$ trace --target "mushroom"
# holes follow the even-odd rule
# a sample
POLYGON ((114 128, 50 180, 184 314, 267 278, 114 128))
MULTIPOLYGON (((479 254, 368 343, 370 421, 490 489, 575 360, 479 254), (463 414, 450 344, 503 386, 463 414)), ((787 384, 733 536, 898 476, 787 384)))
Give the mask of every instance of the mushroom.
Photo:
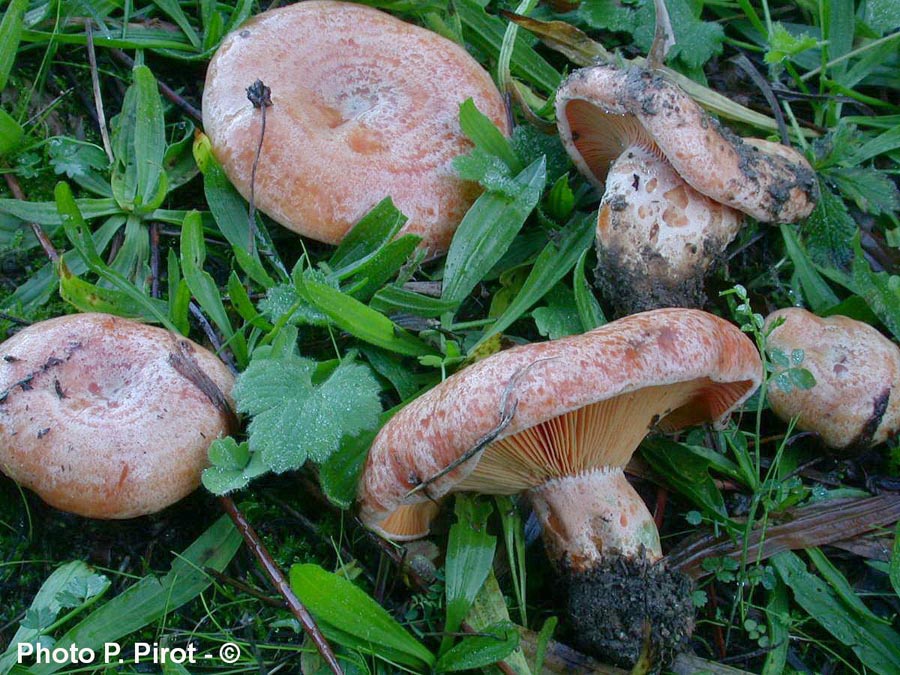
POLYGON ((815 385, 808 389, 792 388, 787 392, 774 383, 767 388, 767 396, 773 412, 786 422, 797 417, 797 428, 818 433, 825 445, 833 449, 846 450, 869 448, 894 437, 900 430, 900 395, 893 392, 900 387, 900 348, 868 324, 840 315, 820 318, 802 308, 789 308, 773 312, 766 318, 765 329, 772 329, 767 339, 767 350, 781 350, 789 359, 796 350, 803 350, 801 365, 815 377, 815 385))
POLYGON ((505 494, 526 493, 542 526, 546 550, 570 581, 569 610, 579 623, 581 644, 608 657, 632 662, 642 649, 644 620, 649 620, 654 643, 664 652, 690 634, 693 613, 686 579, 662 569, 659 535, 647 507, 625 478, 622 470, 649 429, 673 430, 701 422, 722 420, 755 390, 761 378, 761 362, 753 344, 738 328, 706 312, 687 309, 663 309, 629 316, 582 335, 517 347, 487 358, 450 377, 396 414, 377 435, 367 460, 358 497, 363 523, 386 538, 401 540, 425 536, 442 496, 457 491, 505 494))
POLYGON ((224 39, 209 66, 203 97, 203 123, 215 155, 238 190, 249 200, 252 170, 261 132, 261 115, 248 101, 244 90, 259 78, 271 89, 272 106, 266 110, 266 128, 255 183, 255 204, 288 229, 327 243, 338 243, 353 225, 387 195, 409 219, 400 233, 418 233, 433 255, 445 251, 460 220, 481 191, 476 184, 459 179, 451 160, 472 148, 458 125, 459 105, 469 98, 507 134, 508 126, 504 104, 488 73, 459 45, 435 33, 357 3, 311 0, 258 14, 224 39))
POLYGON ((207 449, 214 439, 227 433, 230 421, 228 396, 234 382, 230 372, 215 355, 194 343, 163 329, 104 314, 75 314, 30 325, 0 346, 0 470, 56 508, 92 518, 123 519, 156 512, 184 497, 199 485, 201 472, 207 465, 207 449))
POLYGON ((711 119, 685 91, 657 73, 636 67, 600 65, 573 72, 558 90, 556 101, 557 122, 562 141, 577 167, 602 193, 597 232, 598 282, 606 295, 626 313, 662 306, 703 305, 702 283, 706 272, 714 266, 741 227, 744 212, 761 221, 789 222, 809 216, 819 192, 814 172, 802 155, 785 146, 758 139, 741 139, 711 119))

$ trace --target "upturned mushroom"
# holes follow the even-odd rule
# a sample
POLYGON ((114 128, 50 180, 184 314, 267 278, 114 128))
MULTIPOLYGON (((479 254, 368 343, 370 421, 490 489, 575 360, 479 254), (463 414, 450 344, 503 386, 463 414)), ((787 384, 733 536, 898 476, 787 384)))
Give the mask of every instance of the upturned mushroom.
POLYGON ((311 0, 259 14, 225 38, 209 66, 203 98, 203 120, 214 154, 237 189, 249 200, 252 170, 261 132, 261 115, 247 99, 246 88, 260 78, 271 90, 272 105, 266 111, 266 128, 255 183, 256 206, 287 228, 333 245, 372 207, 388 195, 409 219, 401 232, 420 234, 432 255, 445 251, 459 222, 480 191, 476 184, 459 179, 451 161, 471 148, 458 123, 459 105, 469 98, 507 134, 509 130, 503 101, 488 73, 460 46, 442 36, 366 6, 344 2, 311 0))
POLYGON ((685 91, 659 74, 643 68, 600 65, 573 72, 556 93, 556 117, 561 139, 578 169, 603 193, 597 225, 598 282, 607 297, 626 313, 662 306, 702 306, 703 280, 708 270, 715 266, 742 225, 744 213, 764 222, 791 222, 808 216, 817 200, 818 188, 814 172, 805 159, 789 147, 759 139, 741 139, 709 117, 685 91))
POLYGON ((207 449, 214 439, 229 432, 232 374, 216 356, 193 342, 162 329, 104 314, 76 314, 48 320, 27 327, 0 346, 0 470, 56 508, 92 518, 123 519, 156 512, 184 497, 199 485, 201 472, 207 465, 207 449))
POLYGON ((646 505, 624 477, 623 468, 650 429, 669 431, 707 421, 721 421, 758 387, 762 365, 753 343, 732 324, 700 310, 662 309, 626 317, 582 335, 517 347, 482 360, 447 379, 396 414, 376 437, 366 463, 358 496, 363 523, 386 538, 400 540, 426 536, 440 497, 458 491, 504 494, 526 493, 542 525, 546 550, 569 580, 569 608, 582 646, 621 662, 633 662, 642 648, 644 621, 649 621, 655 646, 665 654, 690 634, 693 613, 687 579, 660 566, 661 548, 657 529, 646 505))
POLYGON ((797 428, 817 433, 825 445, 836 450, 866 449, 894 437, 900 430, 900 348, 868 324, 840 315, 820 318, 802 308, 789 308, 773 312, 766 319, 766 330, 779 323, 767 338, 767 349, 782 351, 788 358, 797 350, 802 350, 803 357, 800 366, 808 370, 815 378, 815 385, 807 389, 793 387, 788 392, 773 383, 767 390, 767 396, 773 412, 785 421, 797 418, 797 428))

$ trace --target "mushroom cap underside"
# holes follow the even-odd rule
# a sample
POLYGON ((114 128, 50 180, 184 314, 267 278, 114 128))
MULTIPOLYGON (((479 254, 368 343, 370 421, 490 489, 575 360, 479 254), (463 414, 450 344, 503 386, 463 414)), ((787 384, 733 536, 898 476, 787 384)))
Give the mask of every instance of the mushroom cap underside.
POLYGON ((172 354, 191 360, 228 401, 234 378, 218 358, 200 346, 162 329, 105 314, 75 314, 44 321, 26 328, 0 345, 0 470, 57 508, 94 518, 127 518, 155 512, 185 496, 199 485, 200 474, 207 463, 207 448, 214 439, 228 432, 229 416, 200 387, 173 367, 172 354))
POLYGON ((374 441, 364 470, 359 497, 363 521, 375 529, 400 506, 415 508, 460 488, 507 494, 532 487, 548 479, 605 465, 623 466, 651 425, 667 430, 705 421, 719 421, 750 395, 760 382, 761 364, 754 345, 736 326, 705 312, 680 308, 657 310, 629 316, 582 335, 517 347, 487 358, 459 372, 405 407, 384 427, 374 441), (490 466, 506 463, 501 456, 517 455, 523 465, 518 471, 484 472, 490 466), (565 435, 574 429, 578 439, 561 452, 555 439, 565 435), (480 445, 489 447, 446 471, 480 445), (609 429, 621 429, 620 438, 613 439, 609 429), (504 414, 512 415, 507 425, 499 425, 504 414), (521 448, 533 447, 531 459, 521 448))
POLYGON ((326 243, 338 243, 355 222, 388 195, 409 220, 401 232, 419 234, 432 252, 445 251, 456 227, 480 191, 476 184, 459 179, 451 160, 472 148, 458 125, 459 105, 469 98, 504 131, 508 132, 504 104, 488 73, 458 44, 367 6, 327 0, 311 0, 258 14, 225 39, 209 65, 203 99, 203 122, 214 152, 232 183, 249 199, 251 172, 261 133, 261 114, 247 99, 245 89, 260 78, 271 90, 272 105, 266 108, 266 129, 255 182, 256 206, 287 228, 326 243))
POLYGON ((562 140, 577 167, 601 190, 610 163, 628 146, 637 143, 664 156, 686 182, 702 194, 763 221, 792 222, 809 215, 818 197, 818 184, 813 170, 803 156, 787 146, 754 139, 743 140, 720 126, 682 89, 659 74, 636 67, 621 68, 599 65, 573 72, 558 90, 556 102, 557 122, 562 140))

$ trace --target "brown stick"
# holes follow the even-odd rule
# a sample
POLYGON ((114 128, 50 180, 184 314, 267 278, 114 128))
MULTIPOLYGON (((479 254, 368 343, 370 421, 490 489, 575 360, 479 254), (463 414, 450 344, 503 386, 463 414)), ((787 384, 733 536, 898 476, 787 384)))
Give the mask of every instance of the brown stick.
MULTIPOLYGON (((35 222, 29 222, 29 225, 38 241, 51 262, 57 263, 60 257, 58 252, 39 224, 35 222)), ((15 175, 11 173, 5 173, 4 176, 8 186, 16 199, 25 201, 26 197, 15 175)))
POLYGON ((230 497, 223 496, 218 499, 241 534, 246 544, 257 560, 271 583, 287 603, 288 608, 299 622, 316 647, 320 655, 335 675, 343 675, 343 672, 330 646, 306 608, 293 592, 288 582, 249 522, 230 497))

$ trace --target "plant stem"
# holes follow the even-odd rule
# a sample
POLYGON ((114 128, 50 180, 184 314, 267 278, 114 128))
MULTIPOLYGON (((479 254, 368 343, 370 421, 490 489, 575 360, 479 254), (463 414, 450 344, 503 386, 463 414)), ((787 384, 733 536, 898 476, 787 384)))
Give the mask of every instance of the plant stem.
POLYGON ((232 520, 273 586, 285 600, 290 611, 300 623, 306 633, 315 645, 320 655, 335 675, 344 675, 330 646, 306 608, 293 592, 288 582, 263 543, 249 522, 230 497, 222 496, 218 500, 232 520))

